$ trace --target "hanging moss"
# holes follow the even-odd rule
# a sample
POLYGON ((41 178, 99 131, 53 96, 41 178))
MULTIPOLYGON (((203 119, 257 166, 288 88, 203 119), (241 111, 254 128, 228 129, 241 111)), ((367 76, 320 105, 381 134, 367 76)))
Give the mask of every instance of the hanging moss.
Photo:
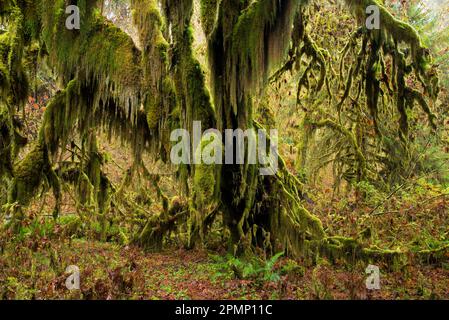
POLYGON ((80 161, 77 165, 78 168, 71 168, 62 172, 61 176, 76 186, 77 193, 79 200, 77 205, 84 209, 87 208, 97 213, 102 220, 103 218, 103 225, 105 222, 104 217, 111 201, 111 193, 113 188, 109 180, 104 173, 102 169, 104 162, 103 155, 99 152, 95 132, 91 130, 88 135, 83 138, 82 150, 85 150, 80 161))
POLYGON ((211 71, 216 109, 221 112, 222 104, 230 106, 235 115, 242 113, 238 116, 247 123, 241 123, 240 127, 247 127, 248 115, 252 108, 242 107, 242 100, 248 99, 247 94, 251 91, 262 86, 271 68, 276 65, 286 52, 290 38, 292 20, 297 10, 300 1, 282 1, 261 0, 252 2, 242 1, 226 1, 220 2, 218 12, 217 25, 214 32, 209 36, 209 58, 211 62, 211 71), (224 91, 230 96, 229 102, 221 101, 224 91), (221 89, 222 85, 230 87, 221 89))
POLYGON ((73 123, 66 123, 56 120, 61 117, 61 115, 65 109, 65 104, 66 98, 65 91, 56 94, 56 96, 52 99, 48 105, 45 113, 42 127, 41 132, 41 138, 45 139, 45 143, 51 148, 52 153, 55 153, 59 145, 59 140, 62 133, 63 127, 73 125, 73 123))
POLYGON ((192 34, 191 21, 193 10, 193 0, 184 0, 180 3, 166 0, 163 4, 163 10, 166 14, 168 23, 171 29, 173 40, 171 47, 170 64, 173 71, 172 76, 177 97, 178 106, 185 117, 180 124, 191 132, 194 121, 201 121, 204 128, 215 128, 215 112, 210 97, 209 93, 206 87, 204 74, 200 64, 194 56, 192 48, 193 38, 192 34))
POLYGON ((160 152, 163 159, 165 159, 169 148, 169 137, 166 133, 173 129, 172 125, 176 123, 171 116, 177 104, 174 84, 168 75, 169 63, 168 53, 169 49, 169 45, 164 34, 166 30, 158 5, 155 0, 147 0, 143 1, 131 1, 131 6, 133 10, 133 20, 139 32, 139 36, 143 49, 142 69, 143 67, 143 91, 142 93, 148 127, 151 131, 153 139, 156 143, 152 143, 154 152, 160 152))
POLYGON ((65 9, 64 1, 51 1, 41 0, 41 6, 45 9, 42 18, 42 33, 52 65, 57 67, 59 73, 66 83, 76 76, 83 83, 89 84, 95 82, 98 87, 96 91, 97 98, 106 101, 110 99, 116 101, 125 112, 130 119, 135 120, 137 112, 140 106, 138 100, 141 84, 140 53, 129 36, 104 18, 92 7, 96 3, 89 1, 79 1, 78 6, 80 7, 82 24, 80 31, 68 30, 64 27, 66 17, 63 13, 65 9), (88 11, 85 6, 91 7, 88 11))
POLYGON ((90 181, 90 180, 86 173, 82 172, 79 176, 78 178, 77 185, 77 193, 79 197, 79 203, 84 207, 94 207, 95 205, 95 200, 94 187, 90 181))
MULTIPOLYGON (((353 11, 356 17, 363 23, 366 16, 365 9, 371 5, 375 5, 379 8, 380 14, 381 26, 382 40, 385 40, 387 35, 394 39, 396 43, 405 43, 411 48, 411 57, 413 62, 412 66, 418 77, 432 97, 435 97, 435 93, 439 90, 433 86, 438 83, 435 81, 436 75, 431 66, 431 59, 429 51, 425 48, 417 31, 409 24, 395 18, 383 5, 380 1, 374 0, 346 0, 346 2, 353 11)), ((379 31, 374 30, 373 34, 379 31)))
POLYGON ((24 104, 28 96, 29 88, 29 84, 27 76, 23 68, 22 63, 23 54, 25 43, 25 36, 23 26, 24 17, 21 11, 18 7, 13 7, 10 13, 8 27, 8 32, 1 36, 0 41, 0 51, 2 51, 4 62, 9 74, 10 90, 11 92, 9 96, 10 102, 13 105, 17 107, 23 107, 24 104))

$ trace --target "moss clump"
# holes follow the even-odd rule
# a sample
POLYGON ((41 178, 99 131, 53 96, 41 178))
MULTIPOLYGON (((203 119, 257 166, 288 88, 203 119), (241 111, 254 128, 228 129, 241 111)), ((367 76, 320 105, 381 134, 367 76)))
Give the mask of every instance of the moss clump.
POLYGON ((31 150, 26 156, 26 157, 15 165, 13 171, 14 178, 10 188, 8 202, 13 203, 17 202, 23 206, 28 204, 37 191, 45 174, 51 169, 50 167, 47 150, 43 141, 36 141, 31 150))
POLYGON ((335 236, 336 237, 329 237, 320 242, 318 251, 320 255, 329 259, 333 262, 337 262, 343 260, 350 263, 354 263, 359 260, 376 263, 385 262, 393 266, 400 266, 405 256, 403 253, 397 250, 388 250, 375 247, 368 248, 363 245, 359 240, 351 238, 335 236))

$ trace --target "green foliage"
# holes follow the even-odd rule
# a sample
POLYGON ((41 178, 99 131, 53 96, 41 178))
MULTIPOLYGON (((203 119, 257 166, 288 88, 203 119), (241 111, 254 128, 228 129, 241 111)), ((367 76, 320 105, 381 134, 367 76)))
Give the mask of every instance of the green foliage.
POLYGON ((215 256, 211 256, 216 263, 218 264, 221 271, 218 276, 229 274, 232 274, 239 279, 250 279, 260 281, 278 282, 280 279, 279 271, 274 268, 280 257, 284 255, 284 252, 279 252, 267 260, 261 260, 256 257, 249 259, 241 259, 231 255, 227 255, 226 257, 215 256))

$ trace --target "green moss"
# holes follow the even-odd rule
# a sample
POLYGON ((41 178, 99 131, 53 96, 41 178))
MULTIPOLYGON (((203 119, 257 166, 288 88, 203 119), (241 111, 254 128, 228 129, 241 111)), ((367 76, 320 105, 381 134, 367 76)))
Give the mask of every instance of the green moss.
POLYGON ((208 91, 205 86, 205 78, 199 62, 192 57, 186 59, 184 62, 184 73, 183 77, 185 77, 184 84, 184 94, 186 101, 186 107, 191 113, 191 122, 187 118, 188 123, 192 123, 194 121, 201 121, 203 126, 206 128, 210 128, 214 127, 215 119, 215 113, 211 103, 211 99, 208 91))
POLYGON ((80 204, 85 207, 91 207, 95 205, 95 198, 94 187, 91 182, 87 174, 83 172, 79 175, 79 178, 77 182, 77 191, 79 198, 79 204, 80 204))
POLYGON ((138 31, 142 50, 142 59, 141 64, 143 72, 142 89, 142 94, 145 110, 146 122, 151 132, 152 141, 150 141, 152 150, 161 154, 163 160, 165 160, 169 151, 169 135, 166 133, 171 131, 173 122, 170 116, 176 107, 176 94, 174 91, 174 86, 169 76, 169 44, 166 39, 168 37, 164 22, 157 2, 153 0, 147 0, 141 1, 133 0, 131 3, 134 23, 138 31))
POLYGON ((9 13, 8 28, 7 32, 0 36, 0 61, 8 71, 7 75, 3 70, 3 77, 9 78, 10 93, 8 97, 10 104, 19 107, 23 106, 28 96, 29 88, 28 78, 23 68, 22 63, 23 54, 25 43, 25 37, 23 27, 24 17, 21 11, 18 7, 13 7, 9 13))
POLYGON ((264 227, 272 232, 279 242, 278 244, 290 254, 294 256, 302 256, 307 255, 310 249, 307 245, 307 241, 320 241, 325 238, 325 233, 321 221, 302 206, 299 200, 300 196, 295 186, 298 182, 288 173, 283 169, 279 169, 282 170, 282 175, 279 175, 279 179, 274 182, 274 190, 270 191, 274 194, 266 199, 269 200, 263 205, 270 209, 270 224, 264 227), (280 202, 284 204, 280 209, 271 208, 276 202, 280 202))
POLYGON ((56 94, 50 101, 44 114, 44 118, 42 126, 40 132, 40 138, 45 140, 45 142, 51 149, 52 153, 56 152, 59 146, 59 142, 62 135, 63 125, 70 125, 69 123, 65 123, 61 120, 64 114, 66 98, 66 93, 67 92, 63 91, 56 94))
POLYGON ((8 32, 4 32, 6 33, 0 34, 0 59, 6 66, 7 62, 7 59, 10 46, 9 45, 9 36, 8 32))
POLYGON ((50 168, 47 151, 43 141, 40 140, 35 142, 30 152, 26 155, 24 159, 17 163, 14 167, 13 171, 14 179, 9 192, 8 202, 13 203, 17 202, 23 206, 27 205, 36 193, 42 181, 44 176, 50 168))
POLYGON ((134 241, 146 249, 153 251, 159 251, 162 249, 164 238, 168 236, 178 228, 178 224, 185 223, 187 214, 188 212, 186 203, 182 201, 177 197, 175 197, 171 201, 170 206, 166 208, 163 212, 151 216, 142 230, 134 241))
MULTIPOLYGON (((199 208, 205 206, 213 200, 214 198, 216 184, 215 182, 216 168, 214 164, 210 164, 210 165, 202 163, 202 164, 195 165, 195 170, 193 180, 193 190, 194 196, 195 206, 199 208)), ((196 151, 198 159, 203 149, 208 145, 214 142, 203 140, 202 139, 201 144, 196 151)))
MULTIPOLYGON (((231 91, 231 102, 236 106, 239 95, 239 91, 243 92, 256 89, 263 84, 265 79, 273 66, 276 66, 285 55, 289 44, 293 19, 299 7, 299 1, 295 0, 284 1, 282 2, 270 0, 258 0, 252 2, 243 10, 239 14, 234 26, 230 29, 223 32, 231 32, 224 37, 231 36, 231 50, 230 61, 226 61, 230 64, 230 79, 236 82, 236 86, 237 92, 231 91)), ((230 3, 221 6, 223 11, 229 10, 236 11, 228 7, 235 5, 230 3)))
POLYGON ((3 16, 10 12, 13 6, 13 1, 11 0, 2 0, 4 1, 0 2, 0 16, 3 16))
POLYGON ((418 259, 421 263, 442 263, 446 261, 449 254, 449 244, 447 244, 440 247, 433 249, 429 249, 419 250, 414 252, 418 259))
POLYGON ((151 130, 155 130, 159 127, 158 126, 161 116, 160 110, 159 99, 155 99, 154 97, 147 97, 148 100, 145 107, 147 114, 147 120, 148 126, 151 130))
POLYGON ((205 34, 207 35, 211 34, 214 29, 217 18, 218 5, 221 0, 201 0, 200 7, 200 11, 202 24, 205 34))
POLYGON ((177 95, 177 103, 181 113, 186 115, 181 124, 181 125, 191 130, 193 121, 201 121, 203 126, 207 128, 215 127, 215 113, 206 84, 204 74, 200 64, 194 56, 192 49, 193 38, 191 24, 191 18, 193 11, 193 0, 186 0, 179 6, 169 2, 164 2, 163 11, 167 13, 167 19, 171 25, 171 29, 173 40, 173 52, 170 63, 172 67, 172 76, 174 83, 174 88, 177 95))
MULTIPOLYGON (((214 164, 207 164, 203 163, 194 166, 194 171, 192 193, 192 198, 189 207, 189 211, 190 215, 188 221, 188 247, 192 247, 196 245, 201 245, 204 239, 205 232, 211 222, 210 219, 214 214, 217 207, 217 185, 217 166, 214 164)), ((205 147, 212 143, 222 143, 214 140, 205 139, 203 138, 196 151, 195 149, 197 159, 199 159, 205 147)))
POLYGON ((397 19, 384 7, 383 3, 377 0, 346 0, 346 2, 353 11, 356 17, 364 24, 364 20, 366 16, 365 9, 371 5, 376 5, 380 10, 381 30, 389 34, 395 41, 405 43, 410 46, 413 60, 414 62, 413 66, 419 74, 425 77, 430 77, 429 73, 430 69, 429 62, 430 64, 430 57, 425 48, 417 31, 409 24, 397 19))

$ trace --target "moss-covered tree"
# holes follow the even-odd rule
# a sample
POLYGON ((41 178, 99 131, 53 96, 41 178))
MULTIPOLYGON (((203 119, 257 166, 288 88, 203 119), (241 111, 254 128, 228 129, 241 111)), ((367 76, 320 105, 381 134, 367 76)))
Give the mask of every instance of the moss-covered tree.
MULTIPOLYGON (((142 153, 148 151, 155 157, 168 160, 170 130, 181 127, 191 132, 193 121, 201 121, 204 128, 231 129, 264 128, 254 120, 255 98, 263 93, 269 77, 288 58, 284 70, 288 70, 304 54, 312 57, 321 72, 316 85, 310 86, 306 73, 300 84, 316 92, 324 90, 326 83, 326 64, 323 51, 316 46, 305 30, 307 0, 200 0, 202 24, 207 40, 211 86, 207 87, 203 68, 194 55, 192 26, 193 0, 132 0, 133 21, 139 36, 137 44, 125 33, 102 16, 100 10, 103 1, 87 0, 6 0, 0 4, 0 14, 6 20, 7 30, 0 37, 0 104, 1 152, 8 155, 1 163, 1 173, 12 177, 8 204, 18 204, 14 219, 19 222, 23 211, 19 208, 27 205, 44 179, 48 180, 59 199, 59 179, 54 161, 62 148, 69 144, 73 131, 80 135, 82 157, 77 164, 76 184, 83 202, 95 202, 99 212, 105 210, 109 189, 101 170, 101 156, 96 148, 95 129, 99 125, 132 145, 136 163, 140 165, 142 153), (21 107, 30 89, 22 61, 27 48, 38 43, 40 60, 45 61, 57 72, 60 90, 48 106, 38 139, 24 159, 13 166, 15 142, 13 116, 14 108, 21 107), (72 3, 81 8, 81 30, 67 30, 65 8, 72 3)), ((146 246, 160 248, 162 236, 178 227, 174 220, 184 218, 188 227, 187 246, 202 245, 204 236, 218 212, 222 213, 224 225, 230 232, 229 248, 236 254, 248 253, 257 247, 269 253, 285 249, 291 255, 313 257, 322 254, 332 258, 391 259, 402 256, 400 252, 365 247, 355 239, 327 236, 320 221, 302 206, 301 183, 292 175, 280 158, 279 170, 272 176, 259 175, 258 165, 196 165, 179 167, 179 178, 191 200, 186 209, 177 201, 163 198, 163 212, 149 220, 135 240, 146 246)), ((363 37, 364 70, 360 64, 352 66, 345 85, 347 92, 357 74, 365 83, 366 103, 372 118, 376 123, 380 75, 384 55, 394 56, 391 81, 397 92, 397 108, 401 118, 399 135, 407 132, 406 106, 417 100, 432 121, 432 115, 421 92, 407 88, 403 76, 413 71, 421 82, 425 93, 432 97, 437 95, 437 81, 430 65, 430 57, 413 28, 394 18, 377 0, 346 0, 347 7, 359 21, 362 30, 353 37, 363 37), (377 4, 381 14, 381 30, 364 29, 365 7, 377 4), (408 60, 398 46, 404 45, 410 52, 408 60)), ((337 122, 323 119, 314 126, 329 126, 349 137, 357 151, 357 140, 337 122)), ((359 152, 357 174, 362 177, 366 172, 363 155, 359 152)), ((419 253, 427 257, 443 255, 447 248, 440 248, 436 251, 419 253)), ((201 141, 199 151, 207 145, 207 141, 201 141)))

